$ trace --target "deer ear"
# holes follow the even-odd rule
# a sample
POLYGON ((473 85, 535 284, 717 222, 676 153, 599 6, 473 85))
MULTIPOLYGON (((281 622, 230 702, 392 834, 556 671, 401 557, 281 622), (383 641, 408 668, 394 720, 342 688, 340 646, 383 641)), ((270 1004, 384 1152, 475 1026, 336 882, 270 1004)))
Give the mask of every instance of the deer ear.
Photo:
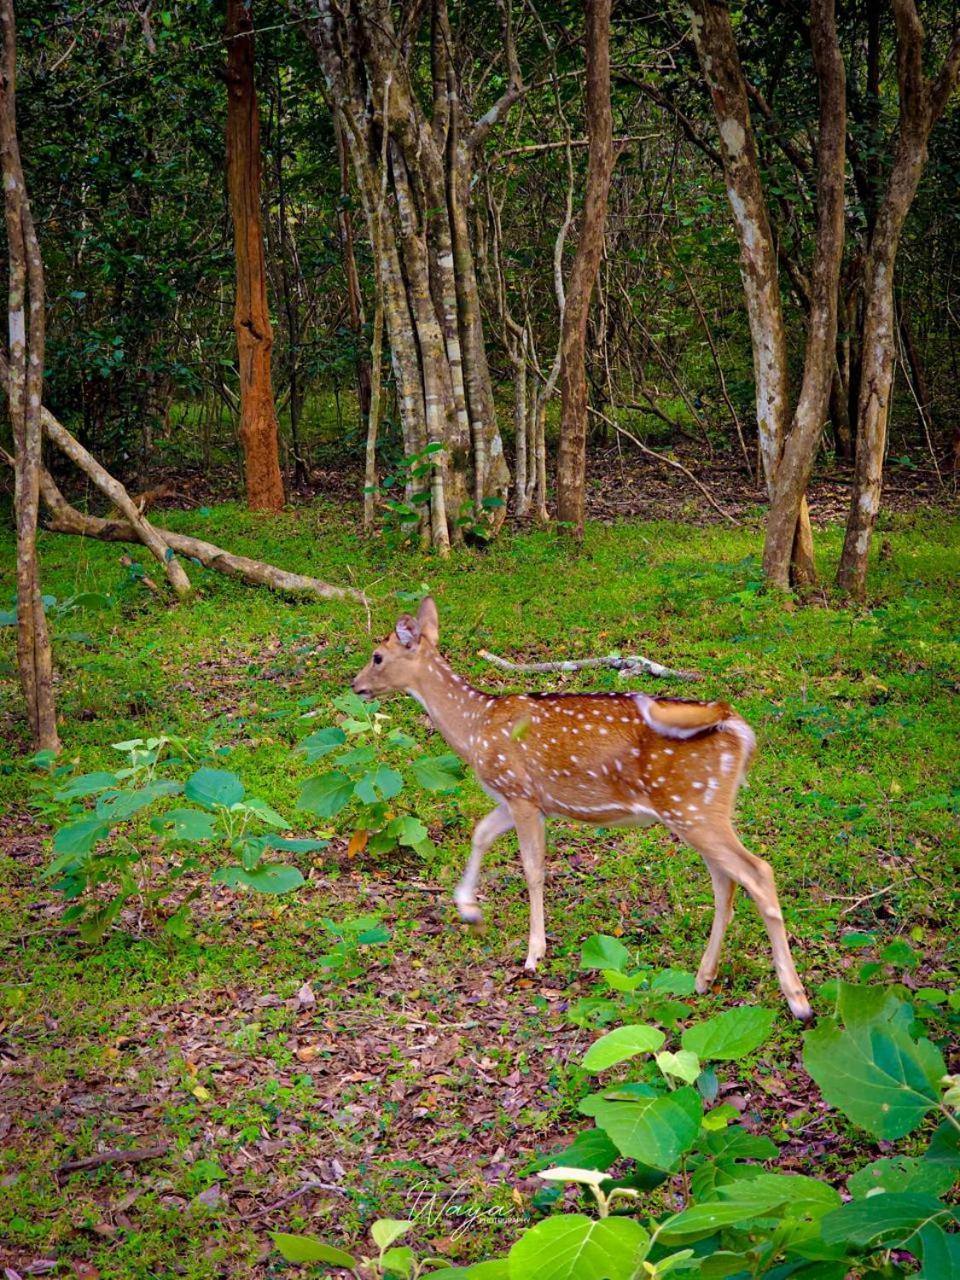
POLYGON ((432 596, 427 596, 422 601, 418 609, 417 620, 422 634, 435 645, 439 642, 439 621, 437 608, 432 596))
POLYGON ((398 639, 406 648, 411 649, 417 646, 421 637, 421 627, 420 622, 409 614, 404 614, 397 621, 395 631, 398 639))

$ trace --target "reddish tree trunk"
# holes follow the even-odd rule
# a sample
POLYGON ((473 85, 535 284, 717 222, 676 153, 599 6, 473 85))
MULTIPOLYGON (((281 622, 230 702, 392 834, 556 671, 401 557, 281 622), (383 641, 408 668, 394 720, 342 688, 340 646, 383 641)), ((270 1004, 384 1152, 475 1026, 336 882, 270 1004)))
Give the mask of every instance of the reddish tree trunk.
POLYGON ((266 295, 266 276, 260 203, 261 162, 258 112, 255 86, 252 0, 227 0, 225 34, 227 49, 227 122, 226 131, 227 179, 234 234, 237 283, 234 322, 238 351, 241 406, 240 435, 244 456, 248 506, 252 509, 279 511, 284 500, 278 445, 278 427, 271 380, 271 355, 273 340, 266 295))
POLYGON ((589 143, 588 175, 582 227, 563 314, 560 381, 562 402, 558 467, 558 520, 571 524, 578 535, 582 533, 584 520, 587 408, 585 361, 586 333, 590 301, 602 253, 608 197, 613 167, 612 119, 609 64, 610 0, 588 0, 586 11, 586 55, 587 73, 586 108, 589 143))

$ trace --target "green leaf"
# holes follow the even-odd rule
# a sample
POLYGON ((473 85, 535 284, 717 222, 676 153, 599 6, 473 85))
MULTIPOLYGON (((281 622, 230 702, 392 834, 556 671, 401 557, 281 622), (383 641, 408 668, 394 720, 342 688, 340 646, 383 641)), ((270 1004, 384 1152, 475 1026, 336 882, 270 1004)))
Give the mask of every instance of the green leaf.
POLYGON ((928 1040, 913 1041, 896 1008, 888 1003, 877 1021, 859 1021, 842 1029, 830 1018, 804 1034, 804 1065, 827 1101, 839 1108, 849 1119, 879 1138, 894 1139, 910 1133, 939 1102, 939 1082, 946 1069, 940 1051, 928 1040))
POLYGON ((783 1175, 759 1173, 756 1177, 736 1180, 716 1188, 717 1199, 694 1205, 669 1219, 662 1225, 658 1238, 667 1244, 689 1242, 711 1234, 722 1227, 736 1225, 756 1218, 785 1216, 797 1219, 817 1219, 829 1215, 839 1203, 839 1194, 827 1184, 799 1175, 783 1175))
POLYGON ((210 813, 195 809, 177 808, 153 817, 150 821, 151 828, 167 839, 192 843, 212 839, 216 833, 216 821, 214 816, 210 813))
POLYGON ((387 766, 381 764, 376 770, 367 774, 355 784, 354 793, 364 804, 376 804, 379 799, 387 800, 397 795, 403 789, 403 778, 398 772, 387 766))
POLYGON ((654 1052, 660 1048, 665 1040, 664 1032, 655 1027, 641 1024, 630 1024, 618 1028, 603 1036, 591 1045, 584 1056, 582 1064, 585 1069, 592 1072, 602 1071, 616 1064, 627 1060, 639 1053, 654 1052))
POLYGON ((583 1215, 573 1214, 547 1218, 525 1232, 509 1251, 509 1280, 631 1280, 649 1249, 650 1238, 645 1229, 633 1219, 614 1217, 596 1221, 583 1215))
POLYGON ((949 1207, 934 1197, 915 1193, 885 1193, 846 1203, 825 1217, 820 1224, 822 1238, 826 1244, 840 1243, 857 1248, 873 1248, 882 1244, 909 1247, 910 1236, 923 1224, 936 1222, 944 1226, 958 1218, 960 1211, 955 1207, 949 1207))
POLYGON ((682 1048, 696 1054, 702 1060, 736 1060, 755 1050, 769 1036, 776 1014, 771 1010, 749 1006, 743 1006, 728 1010, 714 1017, 686 1029, 681 1036, 682 1048))
POLYGON ((694 1089, 686 1086, 669 1094, 625 1099, 592 1095, 579 1104, 581 1112, 593 1116, 597 1125, 605 1131, 623 1155, 664 1171, 672 1169, 679 1157, 693 1145, 699 1131, 702 1115, 702 1101, 694 1089))
POLYGON ((873 1161, 848 1178, 847 1188, 856 1200, 879 1193, 913 1192, 938 1196, 949 1190, 955 1182, 954 1171, 936 1163, 908 1156, 896 1156, 873 1161))
POLYGON ((325 818, 332 818, 345 807, 353 795, 354 783, 346 774, 336 771, 332 771, 311 779, 304 784, 297 802, 297 807, 325 818))
POLYGON ((411 815, 403 815, 390 821, 384 831, 399 843, 412 847, 416 847, 427 838, 428 834, 426 827, 419 819, 411 815))
POLYGON ((598 934, 591 937, 582 945, 580 964, 582 970, 613 970, 621 973, 629 960, 629 953, 624 945, 617 939, 611 936, 598 934))
POLYGON ((656 1061, 659 1068, 665 1076, 669 1076, 682 1080, 688 1084, 693 1084, 700 1074, 701 1069, 699 1060, 696 1055, 688 1050, 681 1050, 676 1053, 664 1052, 656 1054, 656 1061))
POLYGON ((246 808, 263 822, 280 830, 289 829, 292 824, 264 801, 257 797, 253 797, 246 802, 246 808))
POLYGON ((660 993, 681 996, 688 996, 694 993, 696 985, 696 978, 694 973, 668 968, 654 975, 650 983, 650 990, 660 993))
POLYGON ((111 824, 98 817, 88 817, 60 828, 53 837, 53 853, 60 855, 81 855, 91 853, 98 842, 104 839, 110 834, 111 824))
POLYGON ((96 813, 99 818, 108 820, 114 823, 127 820, 159 798, 179 794, 183 788, 179 783, 168 780, 156 780, 139 789, 103 794, 97 802, 96 813))
POLYGON ((415 1256, 413 1250, 406 1246, 386 1250, 382 1255, 381 1263, 385 1276, 399 1276, 405 1278, 412 1274, 415 1262, 415 1256))
POLYGON ((328 847, 330 840, 318 838, 286 838, 269 833, 263 837, 265 847, 280 850, 302 853, 318 851, 328 847))
POLYGON ((324 1243, 314 1237, 276 1232, 270 1233, 275 1246, 287 1262, 298 1264, 321 1263, 341 1268, 352 1269, 358 1267, 358 1260, 344 1250, 324 1243))
POLYGON ((388 1249, 394 1242, 409 1231, 413 1225, 411 1221, 390 1219, 378 1219, 371 1226, 370 1233, 374 1242, 381 1251, 388 1249))
POLYGON ((207 809, 215 809, 219 807, 229 807, 244 800, 245 790, 237 775, 230 771, 201 767, 189 778, 184 789, 187 798, 207 809))
POLYGON ((102 940, 113 921, 119 914, 127 900, 127 894, 118 894, 109 904, 95 911, 84 919, 78 927, 78 932, 82 940, 88 943, 96 943, 102 940))
POLYGON ((960 1280, 960 1234, 954 1233, 947 1234, 937 1223, 930 1223, 920 1228, 917 1234, 918 1247, 911 1246, 911 1252, 919 1252, 922 1258, 922 1268, 916 1280, 960 1280))
POLYGON ((346 734, 339 727, 331 726, 317 731, 302 740, 297 749, 306 756, 309 763, 313 763, 320 759, 346 742, 346 734))
POLYGON ((226 884, 232 887, 242 884, 264 893, 277 894, 289 892, 303 885, 305 879, 297 868, 280 864, 268 863, 259 866, 252 870, 248 870, 241 866, 229 866, 216 869, 211 877, 214 882, 226 884))
POLYGON ((412 770, 417 782, 425 789, 432 792, 450 792, 458 789, 463 773, 461 762, 452 753, 437 757, 420 756, 412 762, 412 770))
POLYGON ((99 771, 81 775, 70 780, 69 784, 55 792, 55 800, 67 800, 95 794, 118 786, 117 774, 103 771, 99 771))
POLYGON ((535 1167, 540 1168, 558 1164, 605 1171, 615 1162, 619 1155, 618 1150, 604 1130, 597 1128, 583 1130, 567 1147, 555 1149, 537 1160, 535 1167))

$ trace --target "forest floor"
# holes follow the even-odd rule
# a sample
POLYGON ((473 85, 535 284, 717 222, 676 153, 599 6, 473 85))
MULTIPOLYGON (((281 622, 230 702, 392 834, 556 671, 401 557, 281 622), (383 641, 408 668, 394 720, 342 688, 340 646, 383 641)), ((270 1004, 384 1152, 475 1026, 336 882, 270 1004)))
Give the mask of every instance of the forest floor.
MULTIPOLYGON (((308 884, 279 899, 214 885, 197 873, 190 935, 178 940, 131 913, 99 946, 86 946, 62 921, 63 899, 42 876, 56 819, 46 773, 24 756, 11 627, 0 629, 0 1271, 108 1280, 279 1276, 284 1270, 267 1232, 308 1231, 340 1244, 360 1242, 377 1215, 416 1219, 415 1245, 455 1260, 481 1257, 509 1242, 538 1207, 535 1160, 584 1128, 576 1103, 587 1089, 576 1059, 592 1036, 568 1019, 570 1003, 596 986, 578 966, 581 942, 595 932, 617 933, 643 966, 695 970, 712 918, 711 884, 694 854, 660 832, 594 832, 557 823, 549 830, 548 957, 535 978, 523 974, 527 902, 512 835, 491 850, 484 880, 485 932, 463 931, 449 902, 475 820, 490 805, 471 781, 457 797, 424 794, 415 801, 435 849, 378 859, 351 843, 348 823, 320 823, 293 808, 302 781, 320 771, 292 749, 303 734, 338 718, 331 704, 371 652, 366 616, 357 605, 291 602, 189 565, 198 596, 180 606, 150 592, 114 546, 44 533, 40 547, 53 627, 67 774, 117 767, 116 742, 162 732, 184 737, 196 762, 220 761, 305 834, 332 836, 323 852, 294 855, 308 884), (355 976, 331 976, 318 961, 331 946, 328 924, 376 913, 391 937, 358 953, 355 976), (109 1149, 157 1148, 156 1157, 72 1171, 62 1166, 109 1149), (107 597, 96 613, 69 606, 82 592, 107 597)), ((830 1008, 820 986, 867 963, 910 986, 956 987, 960 720, 960 522, 929 509, 884 516, 868 608, 850 612, 825 593, 808 605, 761 591, 757 516, 740 528, 622 519, 612 499, 575 550, 550 531, 507 532, 487 549, 458 551, 445 563, 362 538, 329 497, 265 519, 229 504, 163 513, 163 523, 294 570, 364 587, 373 599, 372 636, 379 639, 424 583, 439 602, 442 646, 463 675, 493 690, 517 685, 477 657, 481 647, 516 658, 577 657, 620 649, 703 673, 694 695, 731 700, 756 728, 760 746, 738 813, 744 843, 773 861, 797 961, 818 1013, 830 1008)), ((843 1181, 877 1149, 823 1104, 800 1065, 801 1029, 785 1014, 757 912, 740 900, 715 991, 687 1002, 697 1018, 744 1000, 778 1009, 777 1030, 746 1071, 720 1070, 722 1091, 748 1125, 781 1143, 780 1167, 843 1181)), ((412 700, 396 699, 383 709, 431 752, 443 748, 412 700)), ((624 688, 614 674, 532 678, 538 688, 624 688)), ((837 560, 842 530, 828 525, 817 538, 825 581, 837 560)), ((12 541, 0 540, 0 598, 13 591, 12 541)), ((692 687, 667 680, 656 691, 689 697, 692 687)), ((144 868, 159 872, 162 855, 148 845, 144 868)))

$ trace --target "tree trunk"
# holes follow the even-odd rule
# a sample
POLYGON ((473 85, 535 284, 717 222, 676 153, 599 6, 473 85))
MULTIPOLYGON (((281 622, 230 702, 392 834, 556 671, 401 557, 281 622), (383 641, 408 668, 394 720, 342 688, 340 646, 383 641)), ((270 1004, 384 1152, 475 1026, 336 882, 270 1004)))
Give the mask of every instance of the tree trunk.
POLYGON ((836 32, 834 0, 812 0, 810 30, 820 103, 817 151, 817 236, 809 291, 810 303, 802 385, 790 427, 774 476, 767 522, 763 564, 766 578, 777 586, 810 584, 816 577, 805 495, 827 412, 836 359, 839 284, 844 237, 845 138, 846 132, 845 75, 836 32))
POLYGON ((577 536, 582 536, 584 523, 587 414, 587 390, 585 366, 585 347, 589 308, 603 246, 607 203, 613 168, 612 119, 609 64, 610 0, 586 0, 586 112, 589 147, 587 186, 581 231, 563 313, 560 381, 562 402, 558 466, 558 521, 571 525, 577 536))
POLYGON ((12 0, 0 0, 0 141, 8 254, 8 310, 9 370, 6 383, 15 454, 15 507, 17 542, 17 644, 18 666, 32 742, 37 750, 59 751, 53 688, 51 647, 42 599, 36 543, 42 444, 41 408, 45 347, 44 278, 39 246, 29 204, 21 162, 16 121, 16 30, 12 0))
POLYGON ((364 326, 363 305, 354 249, 353 223, 349 207, 350 185, 346 143, 342 124, 338 124, 336 129, 341 188, 337 220, 347 291, 349 323, 355 346, 355 365, 360 425, 362 429, 369 424, 371 401, 371 361, 364 339, 364 326))
POLYGON ((924 32, 913 0, 893 0, 897 35, 897 70, 900 106, 898 141, 887 186, 876 217, 864 269, 864 315, 858 400, 855 474, 845 538, 837 576, 838 585, 857 599, 864 597, 871 537, 879 510, 895 351, 894 272, 901 231, 926 163, 929 134, 943 110, 960 74, 960 33, 956 35, 938 76, 932 82, 925 77, 922 68, 924 32))
POLYGON ((284 498, 279 459, 278 430, 271 377, 272 330, 269 317, 260 202, 261 163, 258 112, 256 94, 252 6, 244 0, 227 0, 225 21, 227 108, 226 142, 228 187, 234 235, 237 282, 234 321, 237 342, 241 400, 240 435, 243 449, 248 507, 255 510, 280 511, 284 498))

